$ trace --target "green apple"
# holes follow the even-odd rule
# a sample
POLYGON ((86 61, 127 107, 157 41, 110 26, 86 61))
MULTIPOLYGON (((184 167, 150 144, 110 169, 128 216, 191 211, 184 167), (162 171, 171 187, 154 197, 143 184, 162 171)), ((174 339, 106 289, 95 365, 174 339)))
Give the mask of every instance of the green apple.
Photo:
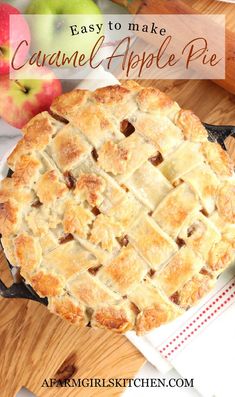
POLYGON ((88 57, 96 42, 103 33, 103 18, 100 10, 96 4, 91 0, 32 0, 27 10, 27 14, 34 14, 33 18, 29 17, 29 21, 33 41, 31 52, 35 52, 41 50, 45 53, 48 54, 60 51, 70 56, 76 51, 88 57), (95 28, 92 32, 91 24, 95 28))

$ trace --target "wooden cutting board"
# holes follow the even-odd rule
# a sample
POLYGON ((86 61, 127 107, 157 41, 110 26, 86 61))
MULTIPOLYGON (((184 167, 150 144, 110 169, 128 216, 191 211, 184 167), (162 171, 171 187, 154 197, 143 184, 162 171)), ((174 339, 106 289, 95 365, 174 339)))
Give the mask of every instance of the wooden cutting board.
MULTIPOLYGON (((36 303, 23 300, 8 300, 0 299, 0 397, 13 397, 21 387, 25 386, 39 397, 96 396, 119 396, 124 390, 119 388, 91 388, 87 389, 67 388, 41 388, 44 378, 51 378, 64 379, 68 377, 81 378, 128 378, 133 376, 145 361, 141 354, 131 345, 124 336, 113 335, 105 331, 88 329, 78 330, 48 312, 46 308, 36 303)), ((167 81, 148 80, 140 82, 145 86, 151 85, 162 89, 178 101, 181 106, 194 110, 203 121, 214 124, 230 124, 235 125, 235 97, 209 81, 167 81)), ((210 0, 187 0, 187 4, 194 6, 198 11, 206 13, 226 13, 228 26, 232 29, 235 16, 235 7, 210 0)), ((0 255, 0 276, 9 286, 12 281, 2 252, 0 255)), ((235 141, 231 139, 228 143, 230 152, 235 155, 235 141)))

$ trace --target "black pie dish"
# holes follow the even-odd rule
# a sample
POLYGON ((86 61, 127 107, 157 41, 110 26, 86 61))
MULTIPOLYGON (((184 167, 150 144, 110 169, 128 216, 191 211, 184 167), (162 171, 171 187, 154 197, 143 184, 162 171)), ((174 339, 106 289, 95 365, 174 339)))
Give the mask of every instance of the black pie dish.
MULTIPOLYGON (((19 275, 19 268, 13 266, 7 261, 10 270, 12 274, 13 280, 13 284, 9 287, 6 286, 0 278, 0 296, 4 298, 21 298, 36 301, 46 306, 48 305, 48 298, 41 298, 34 290, 30 285, 26 283, 24 279, 19 275)), ((222 148, 226 150, 225 143, 226 138, 230 136, 235 137, 235 126, 220 126, 212 125, 204 123, 205 128, 207 129, 210 141, 217 142, 221 145, 222 148)), ((9 170, 7 176, 11 177, 13 171, 9 170)))

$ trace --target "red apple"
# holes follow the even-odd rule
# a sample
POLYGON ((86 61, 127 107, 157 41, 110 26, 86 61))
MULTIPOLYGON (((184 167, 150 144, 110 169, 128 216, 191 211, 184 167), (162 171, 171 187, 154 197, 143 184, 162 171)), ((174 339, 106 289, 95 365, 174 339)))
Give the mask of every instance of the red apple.
POLYGON ((46 68, 37 68, 34 73, 38 79, 30 80, 23 79, 21 80, 10 80, 7 75, 0 76, 0 116, 11 125, 17 128, 21 128, 35 115, 45 110, 48 110, 54 98, 61 94, 62 90, 60 80, 57 79, 53 72, 46 68))
MULTIPOLYGON (((25 19, 16 8, 6 3, 1 3, 0 6, 0 74, 5 74, 9 73, 10 53, 14 51, 22 40, 27 40, 30 45, 30 31, 27 23, 25 19), (18 15, 11 33, 11 41, 10 38, 10 15, 18 15)), ((17 56, 18 60, 23 62, 27 55, 28 51, 28 46, 22 46, 17 56)))

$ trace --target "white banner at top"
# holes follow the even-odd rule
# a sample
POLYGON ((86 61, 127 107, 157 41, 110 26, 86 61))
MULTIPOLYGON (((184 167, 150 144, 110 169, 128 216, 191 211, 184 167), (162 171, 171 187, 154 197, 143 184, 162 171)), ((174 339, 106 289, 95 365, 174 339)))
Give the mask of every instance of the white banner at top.
POLYGON ((113 74, 116 78, 131 79, 223 79, 225 75, 225 19, 223 15, 103 15, 24 15, 30 28, 30 36, 15 38, 14 29, 18 22, 19 15, 12 15, 10 22, 11 62, 10 79, 47 79, 48 69, 52 69, 59 79, 85 79, 95 75, 94 71, 102 67, 113 74))

